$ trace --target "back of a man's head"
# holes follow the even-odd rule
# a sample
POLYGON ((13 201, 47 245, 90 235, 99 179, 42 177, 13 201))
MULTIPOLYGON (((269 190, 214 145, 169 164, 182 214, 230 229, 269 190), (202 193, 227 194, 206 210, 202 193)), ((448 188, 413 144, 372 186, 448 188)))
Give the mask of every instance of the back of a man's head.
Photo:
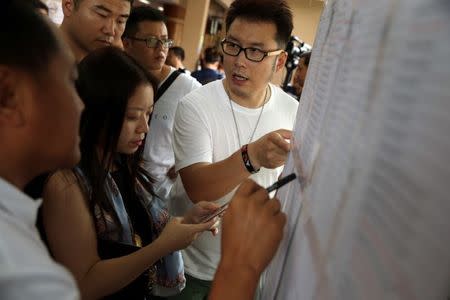
POLYGON ((185 57, 185 52, 183 48, 178 46, 174 46, 169 49, 170 52, 174 54, 173 55, 177 57, 182 61, 184 61, 185 57))
POLYGON ((166 18, 160 11, 147 6, 140 6, 133 8, 127 21, 126 27, 124 32, 123 37, 133 37, 136 33, 138 31, 138 27, 141 22, 149 21, 150 22, 159 22, 166 23, 166 18))
POLYGON ((229 7, 226 18, 226 31, 228 32, 229 29, 234 20, 238 18, 244 19, 248 21, 274 23, 277 31, 275 38, 278 44, 279 48, 284 49, 291 35, 293 28, 292 12, 285 0, 235 0, 229 7))
POLYGON ((51 59, 60 49, 60 44, 54 32, 47 20, 36 12, 34 7, 27 0, 6 0, 0 11, 0 40, 5 44, 0 47, 0 65, 6 66, 23 70, 32 73, 37 73, 45 70, 51 59))
POLYGON ((220 53, 216 50, 218 49, 211 47, 209 47, 204 50, 204 59, 205 63, 209 63, 209 64, 213 63, 220 62, 220 53))

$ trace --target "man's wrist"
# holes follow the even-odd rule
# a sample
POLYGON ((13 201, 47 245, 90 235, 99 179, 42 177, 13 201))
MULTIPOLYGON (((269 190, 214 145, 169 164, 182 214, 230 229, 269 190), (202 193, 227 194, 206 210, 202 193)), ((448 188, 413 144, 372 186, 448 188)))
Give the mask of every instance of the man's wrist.
POLYGON ((248 172, 252 174, 257 173, 260 169, 260 167, 259 166, 255 166, 250 159, 249 150, 249 146, 248 144, 241 146, 241 154, 243 162, 248 172))
MULTIPOLYGON (((227 263, 222 260, 219 265, 218 270, 216 277, 221 276, 219 277, 225 278, 230 290, 234 290, 242 299, 252 299, 259 281, 260 275, 256 270, 252 268, 245 264, 227 263)), ((229 298, 233 299, 234 297, 229 298)))

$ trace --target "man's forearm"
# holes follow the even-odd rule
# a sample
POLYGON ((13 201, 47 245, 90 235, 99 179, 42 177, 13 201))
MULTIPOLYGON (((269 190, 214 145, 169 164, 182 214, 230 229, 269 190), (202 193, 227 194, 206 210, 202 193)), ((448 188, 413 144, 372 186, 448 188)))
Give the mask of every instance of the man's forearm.
POLYGON ((250 175, 245 166, 242 159, 241 151, 239 150, 227 158, 219 162, 210 164, 204 164, 200 163, 181 169, 180 174, 186 191, 191 200, 195 203, 202 201, 214 201, 222 197, 231 191, 250 175))
POLYGON ((249 300, 253 299, 259 278, 259 274, 256 274, 253 270, 241 268, 237 266, 225 266, 220 264, 216 273, 209 296, 209 300, 227 300, 231 299, 236 300, 249 300))

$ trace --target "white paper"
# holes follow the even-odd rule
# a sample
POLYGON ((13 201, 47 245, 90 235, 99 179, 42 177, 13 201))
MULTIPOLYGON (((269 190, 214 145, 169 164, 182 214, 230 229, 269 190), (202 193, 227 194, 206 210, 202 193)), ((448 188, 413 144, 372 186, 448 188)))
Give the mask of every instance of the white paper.
POLYGON ((285 174, 298 169, 301 161, 302 169, 310 178, 310 182, 301 189, 299 184, 289 185, 278 193, 289 220, 284 239, 266 274, 267 278, 261 299, 445 299, 450 293, 450 136, 450 2, 442 0, 386 0, 368 1, 335 0, 327 3, 320 23, 309 71, 297 118, 294 141, 296 145, 285 167, 285 174))

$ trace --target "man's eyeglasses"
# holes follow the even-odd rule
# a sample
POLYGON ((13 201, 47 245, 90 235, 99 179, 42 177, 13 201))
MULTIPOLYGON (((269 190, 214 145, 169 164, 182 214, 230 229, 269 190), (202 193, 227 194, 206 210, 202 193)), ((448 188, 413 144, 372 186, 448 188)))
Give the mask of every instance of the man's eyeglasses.
POLYGON ((249 60, 255 62, 261 62, 265 57, 269 56, 273 56, 281 54, 285 50, 264 51, 257 48, 251 47, 244 48, 233 42, 232 42, 225 39, 221 41, 221 46, 224 53, 231 56, 238 56, 244 50, 245 57, 249 60))
POLYGON ((159 44, 164 48, 171 48, 169 47, 173 46, 173 40, 165 38, 166 39, 160 39, 156 37, 141 38, 133 37, 126 37, 132 40, 143 41, 145 42, 147 47, 150 48, 156 48, 158 45, 159 44))

